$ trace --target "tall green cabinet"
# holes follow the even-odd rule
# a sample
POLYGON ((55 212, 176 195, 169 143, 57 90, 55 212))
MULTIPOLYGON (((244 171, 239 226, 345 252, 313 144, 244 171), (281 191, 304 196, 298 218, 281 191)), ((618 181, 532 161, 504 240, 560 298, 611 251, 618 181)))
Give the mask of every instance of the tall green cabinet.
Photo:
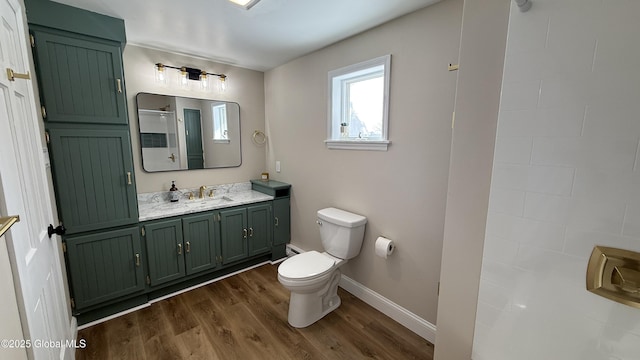
POLYGON ((124 21, 46 0, 25 0, 43 116, 48 142, 58 214, 67 231, 63 238, 67 268, 75 315, 80 310, 144 292, 144 255, 138 227, 138 212, 122 58, 122 48, 126 42, 124 21))

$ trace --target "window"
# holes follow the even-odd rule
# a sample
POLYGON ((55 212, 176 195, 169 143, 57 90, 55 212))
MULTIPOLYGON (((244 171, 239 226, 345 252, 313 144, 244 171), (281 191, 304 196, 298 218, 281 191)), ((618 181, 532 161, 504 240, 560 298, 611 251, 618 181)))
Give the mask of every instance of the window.
POLYGON ((328 138, 325 142, 328 148, 335 149, 387 150, 388 144, 388 112, 390 65, 391 55, 384 56, 329 72, 329 105, 328 138))
POLYGON ((212 105, 213 123, 213 138, 214 142, 229 142, 228 133, 227 121, 226 104, 220 104, 218 105, 212 105))

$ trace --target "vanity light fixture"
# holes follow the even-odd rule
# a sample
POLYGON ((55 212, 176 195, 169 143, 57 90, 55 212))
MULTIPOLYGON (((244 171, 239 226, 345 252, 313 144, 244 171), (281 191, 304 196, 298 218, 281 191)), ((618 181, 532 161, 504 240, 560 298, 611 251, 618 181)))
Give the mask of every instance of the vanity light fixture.
POLYGON ((248 10, 259 2, 261 0, 228 0, 230 1, 245 8, 245 10, 248 10))
POLYGON ((205 90, 209 90, 209 77, 214 76, 218 78, 218 91, 226 91, 226 82, 227 76, 223 74, 210 73, 200 69, 185 66, 179 67, 160 63, 156 63, 155 66, 156 75, 155 77, 157 82, 164 84, 166 84, 168 76, 166 69, 169 68, 178 70, 179 74, 178 81, 179 85, 186 88, 189 84, 188 80, 199 81, 201 89, 205 90))

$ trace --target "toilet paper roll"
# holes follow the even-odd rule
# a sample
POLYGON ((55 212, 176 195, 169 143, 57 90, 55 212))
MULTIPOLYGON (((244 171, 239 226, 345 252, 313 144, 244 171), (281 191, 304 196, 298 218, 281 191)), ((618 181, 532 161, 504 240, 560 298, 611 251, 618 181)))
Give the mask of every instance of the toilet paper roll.
POLYGON ((392 254, 395 248, 395 245, 393 241, 387 238, 383 237, 378 237, 375 243, 375 251, 376 255, 380 257, 385 259, 392 254))

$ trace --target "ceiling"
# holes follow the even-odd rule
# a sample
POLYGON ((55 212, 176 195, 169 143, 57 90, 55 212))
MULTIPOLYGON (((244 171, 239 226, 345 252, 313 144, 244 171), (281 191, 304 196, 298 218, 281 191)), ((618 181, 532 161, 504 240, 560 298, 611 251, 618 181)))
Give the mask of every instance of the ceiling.
POLYGON ((262 71, 267 70, 398 17, 434 3, 441 0, 262 0, 249 10, 224 0, 55 0, 61 3, 125 20, 127 43, 208 59, 214 61, 262 71))

